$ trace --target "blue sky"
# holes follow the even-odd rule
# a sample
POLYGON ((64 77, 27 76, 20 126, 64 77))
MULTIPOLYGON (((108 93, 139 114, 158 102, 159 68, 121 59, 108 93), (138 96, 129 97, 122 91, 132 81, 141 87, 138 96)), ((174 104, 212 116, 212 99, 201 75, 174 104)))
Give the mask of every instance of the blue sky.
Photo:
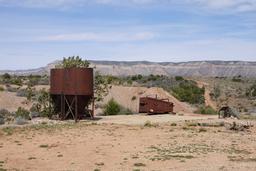
POLYGON ((237 60, 256 61, 256 0, 159 0, 41 0, 0 0, 0 69, 21 69, 34 68, 46 65, 48 63, 66 56, 78 55, 85 58, 93 60, 108 60, 131 61, 136 60, 159 61, 168 61, 173 62, 203 60, 237 60))

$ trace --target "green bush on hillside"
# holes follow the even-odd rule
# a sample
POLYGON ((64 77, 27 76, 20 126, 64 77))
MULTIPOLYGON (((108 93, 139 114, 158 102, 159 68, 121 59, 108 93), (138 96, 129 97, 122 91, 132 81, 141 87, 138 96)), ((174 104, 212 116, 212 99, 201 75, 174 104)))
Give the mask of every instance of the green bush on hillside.
POLYGON ((217 100, 221 95, 221 90, 219 86, 214 86, 213 90, 210 94, 211 98, 215 100, 216 102, 217 100))
POLYGON ((184 78, 180 76, 176 76, 175 79, 177 81, 183 81, 184 79, 184 78))
POLYGON ((124 107, 119 104, 112 98, 104 107, 104 115, 128 115, 133 113, 132 111, 124 107))
POLYGON ((11 84, 15 85, 22 86, 23 84, 22 78, 21 78, 17 76, 13 77, 12 77, 9 82, 11 84))
POLYGON ((242 81, 242 76, 240 75, 238 76, 234 76, 232 79, 233 82, 242 82, 243 80, 242 81))
POLYGON ((158 87, 162 88, 167 91, 172 93, 175 97, 182 101, 187 102, 193 104, 203 104, 204 102, 204 88, 199 88, 196 83, 196 82, 190 80, 186 80, 186 79, 180 76, 173 77, 169 77, 164 75, 151 75, 153 74, 146 76, 138 75, 122 77, 104 76, 100 76, 106 78, 108 84, 129 85, 129 86, 134 85, 132 84, 147 87, 158 87))
POLYGON ((256 84, 253 84, 246 92, 246 96, 251 97, 256 97, 256 84))
POLYGON ((104 107, 104 114, 107 115, 118 115, 121 110, 121 108, 119 104, 113 99, 111 99, 104 107))
POLYGON ((7 80, 11 79, 11 75, 7 73, 3 74, 2 76, 4 80, 7 80))
POLYGON ((195 83, 187 81, 180 83, 179 85, 173 88, 172 87, 172 91, 175 97, 184 102, 187 102, 191 104, 203 104, 204 102, 204 95, 205 89, 203 88, 199 88, 195 83))
POLYGON ((218 113, 212 108, 213 107, 208 106, 201 106, 195 113, 202 114, 206 114, 213 115, 218 113))

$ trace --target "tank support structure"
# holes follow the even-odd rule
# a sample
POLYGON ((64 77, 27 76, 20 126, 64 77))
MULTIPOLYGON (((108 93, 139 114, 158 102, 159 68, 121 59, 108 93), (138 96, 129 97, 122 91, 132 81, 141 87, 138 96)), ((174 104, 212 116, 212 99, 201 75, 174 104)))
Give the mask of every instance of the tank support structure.
POLYGON ((93 118, 94 114, 94 94, 93 85, 94 83, 93 68, 57 68, 51 69, 50 86, 50 92, 56 113, 60 116, 57 117, 62 120, 73 119, 77 122, 78 120, 86 118, 87 115, 93 118), (89 106, 92 106, 92 109, 90 111, 89 106))
POLYGON ((77 122, 78 120, 78 99, 76 95, 74 96, 69 96, 69 99, 64 95, 62 93, 61 98, 61 114, 60 118, 63 120, 67 119, 70 115, 71 115, 73 119, 77 122), (67 111, 66 109, 67 106, 67 111))

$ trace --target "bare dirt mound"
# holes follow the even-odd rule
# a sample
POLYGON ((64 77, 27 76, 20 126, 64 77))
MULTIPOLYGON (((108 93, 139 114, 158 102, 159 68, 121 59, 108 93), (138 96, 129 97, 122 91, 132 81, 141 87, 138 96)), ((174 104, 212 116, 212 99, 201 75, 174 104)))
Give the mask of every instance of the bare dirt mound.
MULTIPOLYGON (((139 98, 141 97, 150 96, 154 97, 157 95, 159 99, 160 98, 167 98, 172 102, 174 103, 174 112, 176 112, 193 113, 193 109, 189 104, 181 102, 167 92, 161 88, 157 88, 155 87, 151 88, 141 87, 132 87, 116 86, 112 86, 110 90, 109 89, 109 94, 106 96, 101 104, 105 104, 112 98, 114 98, 118 103, 136 113, 138 113, 139 105, 139 98)), ((18 107, 23 107, 27 109, 31 108, 31 104, 25 104, 26 98, 16 96, 16 93, 6 92, 8 91, 2 91, 4 92, 0 92, 0 108, 4 108, 10 111, 16 111, 18 107)), ((35 86, 36 90, 46 89, 47 91, 49 88, 49 86, 35 86)), ((100 110, 96 110, 96 114, 98 114, 102 112, 100 110)))
POLYGON ((0 109, 6 109, 11 112, 12 112, 16 111, 18 107, 23 107, 27 109, 29 109, 31 106, 31 104, 26 103, 26 98, 22 97, 20 97, 16 96, 16 93, 7 92, 3 91, 5 92, 0 92, 0 109))
POLYGON ((141 97, 150 96, 155 97, 157 94, 158 98, 167 98, 172 102, 174 103, 174 112, 178 112, 193 113, 193 108, 189 105, 185 103, 181 102, 167 92, 161 88, 157 88, 155 87, 151 88, 141 87, 133 87, 115 86, 111 86, 113 87, 109 90, 109 94, 104 98, 103 102, 104 104, 108 102, 111 98, 115 99, 118 103, 134 112, 138 113, 139 105, 139 98, 141 97))

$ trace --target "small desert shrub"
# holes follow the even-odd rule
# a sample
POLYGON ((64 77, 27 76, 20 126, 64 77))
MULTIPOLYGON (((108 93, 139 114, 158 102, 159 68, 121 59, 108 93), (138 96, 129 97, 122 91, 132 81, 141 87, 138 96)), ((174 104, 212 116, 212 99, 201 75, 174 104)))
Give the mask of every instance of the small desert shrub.
POLYGON ((30 114, 29 116, 30 112, 29 111, 21 107, 19 107, 17 111, 16 110, 15 114, 17 118, 20 117, 24 119, 30 119, 30 114))
POLYGON ((135 163, 134 166, 139 167, 145 167, 146 165, 142 163, 135 163))
POLYGON ((104 107, 104 114, 107 115, 115 115, 119 114, 121 110, 121 106, 113 99, 111 99, 104 107))
POLYGON ((12 78, 11 78, 9 82, 11 84, 21 86, 23 85, 23 82, 21 78, 16 76, 12 78))
POLYGON ((184 78, 180 76, 176 76, 175 79, 177 81, 183 81, 184 79, 184 78))
POLYGON ((135 97, 134 95, 131 100, 133 101, 137 99, 136 95, 135 97))
POLYGON ((11 75, 7 73, 6 73, 2 75, 3 79, 7 80, 11 79, 11 75))
POLYGON ((0 116, 5 116, 10 114, 10 112, 6 109, 0 109, 0 116))
POLYGON ((24 118, 20 116, 16 118, 15 119, 15 123, 18 125, 23 125, 27 124, 26 118, 25 120, 24 118))
POLYGON ((150 122, 151 121, 146 121, 144 125, 144 127, 157 127, 158 125, 158 124, 150 122))
POLYGON ((27 99, 27 100, 31 101, 36 95, 37 92, 36 92, 34 88, 32 88, 29 86, 25 89, 19 89, 16 94, 16 96, 22 97, 26 97, 27 99))
POLYGON ((13 114, 7 110, 5 109, 0 109, 0 117, 4 119, 5 122, 9 122, 14 120, 14 114, 13 114))
POLYGON ((171 123, 171 126, 177 126, 177 123, 171 123))
POLYGON ((41 76, 39 75, 30 75, 26 78, 28 79, 27 85, 31 87, 32 87, 36 85, 38 85, 39 81, 41 78, 41 76))
POLYGON ((19 89, 11 86, 7 86, 7 91, 10 92, 17 92, 18 90, 19 89))
POLYGON ((127 80, 127 84, 130 85, 134 84, 133 83, 133 81, 131 80, 127 80))
POLYGON ((4 87, 0 86, 0 92, 5 90, 4 87))
POLYGON ((246 96, 251 97, 256 97, 256 84, 253 84, 248 90, 247 88, 246 95, 246 96))
POLYGON ((198 123, 194 122, 187 122, 186 125, 190 127, 194 127, 198 126, 198 123))
POLYGON ((199 132, 207 132, 207 129, 203 128, 201 128, 200 127, 199 132))
POLYGON ((14 131, 14 128, 12 127, 6 127, 2 129, 5 134, 8 135, 12 135, 14 131))
POLYGON ((199 108, 195 113, 203 114, 207 114, 214 115, 218 113, 211 107, 209 106, 204 107, 206 106, 203 106, 199 108))
POLYGON ((27 97, 27 95, 28 93, 26 89, 20 89, 16 92, 16 96, 21 97, 27 97))
POLYGON ((144 77, 141 75, 133 75, 132 77, 131 75, 131 80, 134 81, 140 80, 144 77))
POLYGON ((151 127, 152 125, 152 123, 150 121, 146 121, 144 125, 146 127, 151 127))
POLYGON ((47 144, 43 144, 38 147, 42 148, 48 148, 50 146, 47 144))
POLYGON ((35 112, 40 113, 41 109, 41 105, 37 103, 34 103, 30 109, 29 111, 32 113, 35 112))
POLYGON ((49 85, 50 81, 49 82, 49 77, 47 76, 42 77, 38 82, 38 85, 49 85))
POLYGON ((232 78, 232 81, 235 82, 242 82, 241 76, 236 76, 232 78))
POLYGON ((35 98, 35 100, 33 105, 29 111, 39 113, 41 117, 47 117, 51 118, 54 114, 54 107, 52 103, 52 101, 50 97, 50 93, 44 89, 37 92, 38 93, 34 96, 35 98))
POLYGON ((184 114, 182 113, 178 113, 178 116, 184 116, 184 114))
POLYGON ((0 125, 1 125, 5 124, 5 120, 3 116, 0 115, 0 125))
POLYGON ((216 101, 221 95, 221 90, 219 86, 214 86, 213 90, 210 94, 211 98, 215 100, 216 101))

